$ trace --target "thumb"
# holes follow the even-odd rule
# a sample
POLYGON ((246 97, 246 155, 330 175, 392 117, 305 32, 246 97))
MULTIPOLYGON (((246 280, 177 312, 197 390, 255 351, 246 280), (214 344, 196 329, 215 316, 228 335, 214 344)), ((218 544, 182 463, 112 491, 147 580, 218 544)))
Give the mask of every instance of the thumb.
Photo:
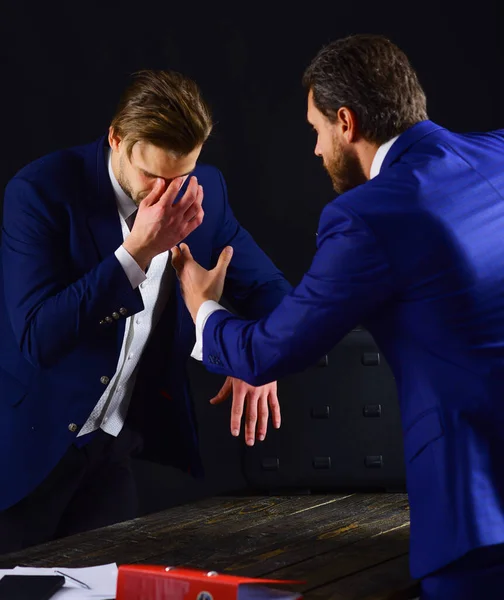
POLYGON ((225 275, 225 274, 230 263, 233 255, 233 249, 231 246, 227 246, 227 247, 223 249, 220 255, 216 266, 213 270, 225 275))

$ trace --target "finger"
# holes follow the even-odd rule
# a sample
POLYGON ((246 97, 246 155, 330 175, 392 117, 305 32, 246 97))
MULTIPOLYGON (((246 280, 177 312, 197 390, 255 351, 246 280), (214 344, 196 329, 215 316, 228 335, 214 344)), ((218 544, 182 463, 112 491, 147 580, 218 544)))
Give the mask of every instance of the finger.
POLYGON ((256 437, 259 441, 263 441, 266 437, 268 420, 269 415, 268 404, 268 393, 265 389, 260 395, 258 402, 258 415, 256 431, 256 437))
POLYGON ((275 429, 280 428, 281 424, 281 413, 280 404, 277 395, 276 384, 275 389, 271 391, 268 396, 268 402, 270 410, 272 423, 275 429))
POLYGON ((183 215, 183 221, 187 221, 189 222, 196 217, 196 216, 201 209, 203 198, 204 197, 203 186, 199 185, 196 193, 196 197, 193 203, 189 205, 183 215))
POLYGON ((172 254, 172 258, 171 263, 179 275, 188 262, 195 262, 188 245, 182 242, 178 247, 174 246, 171 250, 172 254))
MULTIPOLYGON (((182 197, 173 208, 183 214, 185 211, 196 199, 198 191, 198 182, 197 177, 193 176, 190 179, 186 190, 182 197)), ((172 206, 175 199, 183 183, 183 178, 178 178, 182 180, 182 184, 177 188, 175 194, 163 194, 162 201, 167 205, 172 206)))
POLYGON ((184 239, 193 231, 203 222, 204 214, 203 208, 199 207, 199 209, 195 215, 188 221, 187 221, 183 230, 183 237, 184 239))
POLYGON ((185 177, 177 177, 171 181, 167 188, 158 200, 165 206, 171 206, 179 192, 185 180, 185 177))
POLYGON ((233 248, 230 246, 226 246, 222 251, 219 257, 216 267, 212 271, 217 274, 223 276, 225 275, 228 267, 231 261, 233 254, 233 248))
POLYGON ((150 206, 156 203, 159 199, 163 193, 165 186, 165 181, 161 178, 156 178, 154 185, 152 189, 146 197, 142 200, 141 204, 144 206, 150 206))
POLYGON ((172 256, 171 259, 171 263, 173 267, 177 273, 177 275, 182 271, 184 264, 184 257, 181 252, 179 248, 176 246, 171 249, 172 256))
POLYGON ((243 389, 241 391, 237 385, 236 389, 233 385, 233 399, 231 411, 231 417, 230 426, 232 435, 236 437, 240 434, 240 429, 246 393, 243 389))
POLYGON ((245 438, 247 446, 253 446, 255 441, 255 434, 257 419, 257 407, 260 394, 254 391, 247 393, 247 406, 246 410, 245 431, 245 438))
POLYGON ((203 210, 202 207, 203 190, 201 186, 201 191, 198 187, 198 192, 197 197, 193 203, 189 206, 182 216, 182 222, 191 222, 191 220, 195 218, 199 211, 203 210))
POLYGON ((223 385, 219 391, 210 401, 210 403, 216 405, 227 399, 232 391, 232 386, 233 386, 231 377, 227 377, 223 385))
POLYGON ((189 262, 194 260, 189 247, 186 243, 182 243, 178 246, 182 254, 185 263, 189 262))

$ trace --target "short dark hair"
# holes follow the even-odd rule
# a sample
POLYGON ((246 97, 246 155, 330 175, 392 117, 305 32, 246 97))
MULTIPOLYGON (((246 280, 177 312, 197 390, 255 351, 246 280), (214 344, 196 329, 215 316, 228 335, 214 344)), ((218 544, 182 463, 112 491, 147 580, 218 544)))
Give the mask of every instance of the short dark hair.
POLYGON ((143 70, 133 74, 133 80, 123 93, 111 125, 115 133, 122 137, 126 143, 127 154, 130 158, 133 145, 139 141, 147 142, 178 155, 186 155, 206 141, 211 132, 213 124, 210 109, 203 99, 196 83, 189 78, 175 71, 143 70))
POLYGON ((312 91, 314 104, 331 122, 336 122, 338 110, 343 106, 355 111, 363 138, 371 142, 381 144, 398 135, 416 123, 427 119, 426 98, 417 76, 404 52, 386 38, 380 35, 360 34, 333 41, 321 49, 303 74, 303 84, 306 89, 312 91))

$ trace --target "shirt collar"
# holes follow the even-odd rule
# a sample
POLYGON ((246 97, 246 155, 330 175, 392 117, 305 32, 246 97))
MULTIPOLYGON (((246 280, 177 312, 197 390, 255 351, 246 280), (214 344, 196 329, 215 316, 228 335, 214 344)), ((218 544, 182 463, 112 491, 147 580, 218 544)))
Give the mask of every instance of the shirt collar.
POLYGON ((383 144, 379 147, 373 159, 372 164, 370 170, 370 180, 379 174, 384 160, 388 152, 394 143, 400 136, 396 136, 383 144))
POLYGON ((116 199, 118 210, 122 218, 126 221, 137 209, 137 207, 133 200, 127 195, 119 184, 113 172, 112 165, 112 152, 109 147, 108 154, 108 171, 116 199))

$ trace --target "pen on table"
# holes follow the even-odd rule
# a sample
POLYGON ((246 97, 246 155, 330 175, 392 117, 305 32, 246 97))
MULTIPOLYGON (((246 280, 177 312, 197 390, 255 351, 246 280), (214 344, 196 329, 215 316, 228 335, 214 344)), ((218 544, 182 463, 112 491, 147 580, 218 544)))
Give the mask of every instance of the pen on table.
POLYGON ((58 570, 54 570, 55 572, 79 584, 89 590, 92 588, 87 584, 73 577, 58 570))

